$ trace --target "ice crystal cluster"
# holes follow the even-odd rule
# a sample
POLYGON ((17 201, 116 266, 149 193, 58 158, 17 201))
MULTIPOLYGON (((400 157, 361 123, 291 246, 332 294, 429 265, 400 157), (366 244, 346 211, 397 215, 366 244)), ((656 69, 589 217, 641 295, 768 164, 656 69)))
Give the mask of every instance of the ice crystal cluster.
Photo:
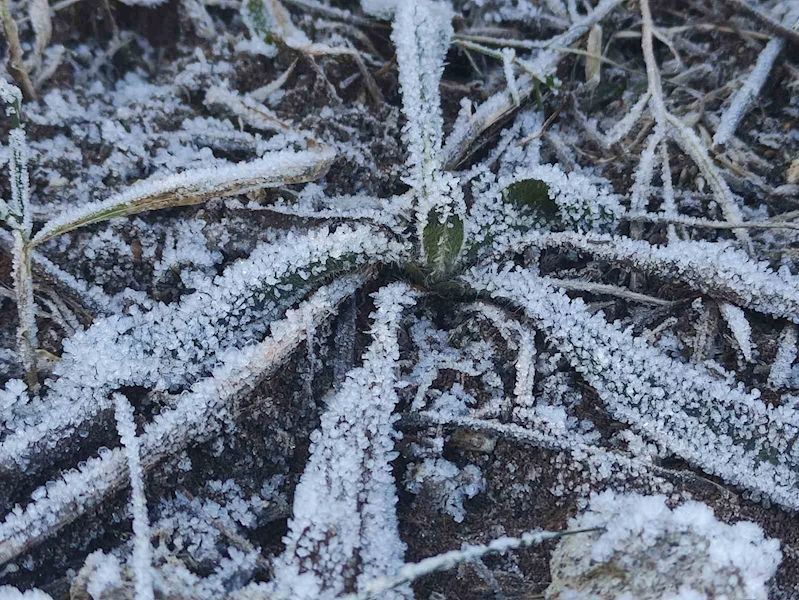
POLYGON ((716 598, 765 600, 768 596, 766 583, 774 574, 781 559, 778 540, 764 538, 761 528, 749 521, 729 525, 718 521, 706 505, 692 500, 672 509, 667 506, 665 496, 618 495, 607 491, 592 497, 588 509, 569 523, 576 528, 602 527, 601 531, 563 538, 551 557, 553 583, 547 591, 547 598, 598 599, 627 597, 636 598, 705 599, 716 598))
POLYGON ((298 600, 522 597, 690 600, 792 598, 799 594, 795 513, 799 508, 799 279, 796 274, 795 169, 776 173, 799 154, 799 77, 785 49, 797 43, 795 3, 726 1, 731 16, 689 25, 651 1, 371 0, 206 0, 106 2, 88 31, 64 34, 63 14, 87 15, 82 3, 0 0, 10 74, 0 79, 4 112, 0 209, 0 598, 94 600, 298 600), (744 36, 746 51, 723 52, 735 36, 744 36))

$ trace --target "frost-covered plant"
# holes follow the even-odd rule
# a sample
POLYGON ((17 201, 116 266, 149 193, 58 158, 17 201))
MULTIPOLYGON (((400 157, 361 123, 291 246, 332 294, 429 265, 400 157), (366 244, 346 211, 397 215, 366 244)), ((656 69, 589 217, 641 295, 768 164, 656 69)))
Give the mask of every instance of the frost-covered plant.
MULTIPOLYGON (((44 250, 109 219, 209 202, 235 210, 266 211, 313 222, 261 241, 217 275, 207 251, 194 261, 208 269, 180 279, 190 288, 169 304, 131 292, 102 300, 106 313, 61 342, 61 357, 39 391, 29 379, 30 399, 15 379, 1 393, 0 475, 29 484, 31 501, 13 507, 0 525, 0 563, 8 563, 37 547, 132 484, 134 535, 131 577, 115 554, 92 553, 76 581, 90 594, 172 595, 179 577, 189 598, 412 598, 414 579, 481 556, 538 544, 561 534, 529 531, 406 565, 397 509, 400 427, 419 432, 401 449, 409 459, 405 488, 459 522, 466 520, 470 500, 489 490, 490 480, 479 466, 443 456, 445 445, 458 445, 471 455, 490 454, 500 440, 569 457, 551 494, 562 495, 571 469, 584 472, 592 484, 613 486, 643 478, 651 488, 671 489, 664 457, 677 457, 758 499, 799 511, 799 413, 791 402, 773 402, 712 361, 686 361, 678 344, 651 343, 670 323, 638 335, 656 316, 631 309, 612 322, 594 305, 567 293, 611 297, 669 312, 675 303, 617 285, 586 280, 599 263, 678 283, 722 313, 746 366, 761 353, 748 312, 787 322, 768 383, 774 390, 790 384, 799 318, 799 285, 796 276, 751 257, 754 247, 729 187, 694 130, 666 108, 652 45, 656 34, 647 0, 642 0, 642 46, 649 88, 607 138, 608 145, 619 141, 649 106, 655 122, 630 190, 616 188, 596 169, 579 167, 541 112, 523 106, 487 153, 462 171, 475 140, 546 85, 557 92, 556 67, 569 47, 622 2, 602 0, 583 15, 574 3, 549 2, 552 21, 566 30, 546 41, 507 45, 500 53, 505 88, 475 110, 466 99, 447 139, 440 87, 447 55, 455 39, 453 6, 443 0, 365 3, 370 14, 392 19, 407 156, 403 193, 382 198, 357 188, 339 197, 312 183, 298 192, 290 187, 323 178, 340 152, 356 154, 352 146, 331 143, 278 118, 264 103, 280 86, 243 96, 222 85, 209 87, 204 103, 233 114, 253 129, 276 132, 268 141, 217 123, 185 123, 196 133, 257 149, 259 158, 147 178, 103 199, 58 212, 34 234, 23 207, 27 194, 23 139, 11 143, 12 201, 0 205, 21 242, 16 260, 47 266, 44 250), (175 499, 149 529, 143 481, 169 458, 193 467, 183 451, 233 431, 244 399, 292 358, 305 369, 308 397, 325 369, 335 376, 298 483, 282 551, 269 561, 235 528, 252 523, 247 511, 175 499), (665 139, 676 140, 705 176, 738 242, 688 240, 672 227, 663 247, 644 242, 638 220, 625 236, 623 222, 645 214, 656 158, 661 159, 665 217, 678 217, 665 139), (90 449, 91 458, 40 486, 61 445, 80 446, 85 431, 103 429, 115 407, 121 447, 90 449), (373 305, 370 327, 358 333, 355 296, 373 305), (206 559, 218 562, 202 582, 182 560, 207 570, 206 559), (597 412, 614 421, 617 435, 590 417, 597 412), (284 198, 270 204, 263 191, 277 189, 284 198), (181 527, 179 512, 203 511, 181 527), (564 157, 560 164, 545 159, 546 149, 564 157), (151 548, 159 530, 171 542, 151 548), (220 536, 232 542, 224 554, 217 547, 220 536), (339 330, 329 333, 336 314, 339 330)), ((279 0, 245 0, 240 15, 252 37, 247 49, 270 57, 281 47, 310 59, 342 55, 354 59, 367 87, 374 86, 360 52, 343 45, 312 42, 279 0)), ((36 347, 32 289, 19 293, 22 362, 36 347)), ((180 263, 175 237, 168 237, 155 280, 180 263)), ((295 4, 349 21, 353 13, 305 0, 295 4)), ((687 522, 710 527, 706 512, 676 509, 687 522)), ((459 34, 465 50, 503 41, 459 34)), ((752 575, 762 587, 775 560, 752 575)), ((68 287, 84 292, 90 288, 75 278, 68 287)))
POLYGON ((22 95, 19 89, 0 79, 0 98, 3 102, 6 116, 10 119, 12 127, 9 137, 9 152, 8 163, 11 188, 11 201, 0 199, 0 221, 10 226, 13 237, 13 270, 14 288, 18 310, 18 320, 17 337, 20 356, 25 369, 28 385, 35 391, 38 385, 35 350, 37 346, 37 331, 34 313, 30 239, 32 227, 32 217, 30 203, 30 186, 28 168, 28 151, 22 119, 22 95))

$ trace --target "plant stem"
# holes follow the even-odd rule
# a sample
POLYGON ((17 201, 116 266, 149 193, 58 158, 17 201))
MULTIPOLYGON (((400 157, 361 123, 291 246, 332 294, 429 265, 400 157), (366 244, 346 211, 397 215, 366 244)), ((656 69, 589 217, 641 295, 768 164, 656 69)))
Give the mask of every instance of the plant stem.
POLYGON ((23 56, 16 23, 13 17, 7 0, 0 0, 0 20, 2 20, 3 27, 9 50, 9 59, 7 67, 9 72, 20 87, 27 99, 36 99, 36 94, 23 60, 23 56))
POLYGON ((31 250, 23 230, 14 229, 13 273, 14 285, 17 303, 18 320, 17 335, 18 345, 30 392, 35 392, 38 387, 38 379, 36 361, 37 333, 34 312, 33 288, 31 270, 31 250))

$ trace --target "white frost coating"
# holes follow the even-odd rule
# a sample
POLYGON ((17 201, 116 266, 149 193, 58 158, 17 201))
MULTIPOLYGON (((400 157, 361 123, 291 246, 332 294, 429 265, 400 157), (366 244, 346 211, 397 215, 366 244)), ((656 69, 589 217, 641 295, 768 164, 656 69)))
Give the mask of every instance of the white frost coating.
POLYGON ((475 307, 497 330, 507 343, 509 348, 517 351, 515 366, 516 376, 514 384, 514 392, 516 408, 514 412, 519 413, 518 409, 534 409, 535 401, 533 394, 533 387, 535 380, 535 365, 536 351, 534 331, 524 326, 517 321, 510 319, 498 308, 489 304, 477 303, 475 307))
MULTIPOLYGON (((380 577, 394 577, 403 562, 404 544, 399 537, 395 506, 397 499, 391 465, 397 454, 393 449, 395 437, 393 411, 398 400, 395 388, 400 348, 397 339, 397 329, 404 309, 414 303, 414 296, 405 284, 394 284, 381 288, 375 295, 376 310, 373 314, 372 341, 363 358, 363 366, 351 371, 339 391, 328 402, 318 430, 311 435, 311 456, 295 492, 293 512, 288 534, 284 539, 286 550, 276 562, 270 597, 308 600, 362 590, 364 581, 380 577)), ((413 597, 410 588, 403 588, 383 597, 395 599, 413 597)))
POLYGON ((50 447, 109 405, 109 391, 124 385, 138 385, 157 390, 166 390, 186 385, 209 372, 226 351, 260 341, 268 330, 270 321, 278 317, 285 308, 304 296, 317 278, 331 270, 349 270, 380 259, 397 260, 404 250, 402 245, 369 226, 343 226, 332 230, 325 227, 300 235, 291 234, 278 243, 260 245, 249 257, 230 266, 222 276, 196 283, 194 292, 175 304, 159 305, 147 312, 131 310, 129 315, 116 315, 97 321, 88 329, 65 341, 62 359, 54 372, 58 378, 50 382, 37 425, 6 437, 0 446, 0 469, 25 468, 35 445, 42 443, 50 447))
POLYGON ((134 545, 131 564, 134 575, 135 600, 152 600, 154 596, 152 576, 152 550, 150 538, 150 529, 146 498, 144 490, 143 472, 140 459, 140 445, 136 430, 133 408, 125 396, 118 393, 114 395, 117 430, 123 447, 129 474, 131 489, 131 509, 133 520, 134 545))
POLYGON ((6 383, 3 389, 0 389, 0 422, 6 427, 14 429, 14 409, 23 407, 29 400, 27 386, 24 381, 17 379, 10 379, 6 383))
POLYGON ((647 205, 652 194, 652 181, 656 159, 657 148, 665 136, 665 130, 661 127, 657 127, 649 137, 635 173, 635 177, 632 189, 630 201, 630 211, 636 213, 646 212, 647 205))
POLYGON ((4 600, 53 600, 50 595, 37 589, 27 590, 23 592, 12 586, 0 586, 0 597, 4 600))
POLYGON ((569 522, 569 529, 605 528, 579 537, 562 538, 553 554, 551 563, 552 583, 546 592, 547 599, 606 600, 626 598, 641 600, 714 600, 720 598, 731 600, 766 600, 768 596, 767 582, 775 574, 782 557, 779 540, 766 538, 758 524, 742 521, 731 525, 718 521, 708 505, 691 500, 672 510, 666 504, 666 496, 624 495, 606 491, 593 496, 586 511, 569 522))
POLYGON ((677 278, 696 290, 765 314, 799 323, 799 278, 782 271, 774 272, 767 263, 754 260, 728 242, 678 241, 665 246, 654 246, 645 241, 638 241, 623 237, 592 234, 579 235, 571 233, 545 233, 533 232, 524 235, 507 246, 503 251, 518 251, 528 246, 545 247, 562 247, 590 254, 598 259, 624 263, 647 272, 669 278, 677 278))
MULTIPOLYGON (((475 199, 465 224, 467 247, 472 246, 472 252, 483 252, 481 248, 487 246, 489 251, 499 251, 515 242, 523 230, 529 230, 548 225, 543 219, 550 219, 573 230, 584 231, 603 231, 613 226, 624 211, 618 195, 614 194, 607 180, 576 171, 566 173, 558 165, 538 164, 538 144, 530 143, 523 150, 513 144, 500 158, 500 168, 498 177, 489 172, 481 172, 472 183, 472 194, 475 199), (544 214, 535 204, 526 205, 508 201, 509 188, 517 183, 527 181, 541 182, 546 186, 547 197, 555 203, 557 215, 544 214)), ((528 118, 521 122, 519 134, 525 135, 538 118, 528 118)), ((512 134, 517 124, 507 132, 512 134)))
POLYGON ((86 590, 93 600, 100 600, 104 594, 111 592, 118 592, 123 587, 122 566, 118 558, 112 555, 106 555, 100 549, 89 555, 86 559, 83 567, 75 579, 81 578, 85 572, 89 572, 86 583, 86 590))
POLYGON ((765 497, 790 508, 799 509, 799 451, 795 442, 799 433, 799 412, 787 406, 774 407, 761 401, 759 391, 746 392, 741 384, 733 386, 702 369, 682 363, 648 346, 644 339, 633 337, 617 325, 607 323, 601 314, 591 314, 580 299, 574 300, 552 287, 548 280, 516 268, 506 270, 474 269, 466 279, 476 290, 521 306, 532 322, 597 392, 612 417, 629 424, 640 433, 706 471, 754 492, 754 498, 765 497))
POLYGON ((776 59, 785 46, 785 40, 780 37, 774 37, 766 45, 758 57, 755 65, 742 86, 735 93, 729 105, 720 117, 720 125, 715 134, 712 141, 714 146, 724 145, 734 133, 743 117, 750 108, 768 77, 776 59))
POLYGON ((768 381, 768 386, 772 388, 779 388, 785 386, 789 383, 791 376, 792 366, 797 357, 797 327, 793 324, 787 324, 780 337, 777 353, 770 370, 768 381))
POLYGON ((361 7, 366 14, 383 19, 389 19, 394 13, 398 4, 402 0, 361 0, 361 7))
POLYGON ((602 139, 603 144, 608 147, 620 141, 622 137, 628 133, 641 116, 648 103, 651 96, 648 91, 641 95, 637 102, 630 108, 626 115, 611 128, 602 139))
POLYGON ((271 153, 248 163, 240 163, 227 166, 202 168, 164 177, 157 176, 130 186, 126 190, 103 201, 89 203, 66 211, 46 224, 31 241, 35 246, 57 235, 88 224, 107 219, 165 207, 195 204, 208 200, 275 186, 309 181, 324 173, 336 155, 330 149, 316 151, 303 151, 299 152, 283 151, 271 153))
POLYGON ((742 354, 747 362, 752 362, 753 345, 751 337, 751 327, 742 309, 727 302, 720 303, 720 311, 735 339, 742 354))
POLYGON ((406 489, 412 493, 418 494, 425 490, 437 509, 452 516, 455 522, 460 523, 464 520, 466 513, 463 503, 485 489, 486 483, 478 466, 470 464, 461 469, 455 464, 443 458, 426 458, 419 463, 410 465, 405 483, 406 489))
MULTIPOLYGON (((462 219, 466 210, 461 191, 454 177, 441 173, 441 155, 443 122, 439 84, 444 68, 444 61, 453 31, 451 23, 453 12, 448 3, 429 0, 410 0, 398 4, 392 36, 396 50, 403 104, 403 113, 408 121, 402 131, 408 150, 409 183, 416 194, 416 219, 417 239, 422 240, 424 231, 432 212, 441 223, 447 223, 447 218, 454 212, 462 219)), ((420 250, 425 253, 424 245, 420 250)))
POLYGON ((504 188, 515 182, 531 179, 543 182, 547 185, 549 198, 554 201, 558 209, 558 217, 569 229, 583 231, 602 228, 616 221, 623 210, 617 195, 612 192, 609 185, 599 185, 599 178, 593 178, 576 171, 566 173, 557 165, 542 164, 516 170, 511 180, 500 180, 499 185, 504 188))
MULTIPOLYGON (((139 441, 142 467, 146 472, 165 457, 175 455, 192 441, 202 441, 218 434, 230 413, 234 400, 255 387, 270 373, 287 359, 303 340, 310 313, 316 323, 335 313, 339 304, 354 293, 363 282, 363 278, 343 277, 317 291, 296 309, 287 311, 283 319, 271 324, 271 336, 258 344, 226 352, 221 363, 210 376, 194 384, 189 392, 179 397, 174 408, 162 411, 146 427, 139 441)), ((128 481, 125 454, 120 447, 89 459, 82 467, 65 472, 58 480, 48 482, 33 493, 35 499, 24 508, 16 506, 0 525, 0 565, 56 532, 71 521, 99 504, 110 494, 124 487, 128 481)))

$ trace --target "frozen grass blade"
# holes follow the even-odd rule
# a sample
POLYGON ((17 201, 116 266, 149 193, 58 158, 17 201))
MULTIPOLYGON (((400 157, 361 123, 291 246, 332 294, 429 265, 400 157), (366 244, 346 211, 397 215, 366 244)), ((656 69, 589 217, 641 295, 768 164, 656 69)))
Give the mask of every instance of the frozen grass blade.
POLYGON ((18 322, 16 334, 19 352, 30 391, 36 391, 38 387, 38 377, 35 351, 38 346, 31 268, 31 248, 29 243, 32 226, 30 202, 30 187, 28 167, 28 148, 24 127, 21 120, 22 95, 19 89, 0 79, 0 99, 3 101, 6 115, 10 119, 12 128, 9 134, 9 176, 12 197, 9 203, 0 198, 0 221, 5 221, 12 230, 13 241, 12 250, 12 272, 17 308, 18 322))
POLYGON ((151 535, 140 455, 140 441, 136 434, 136 426, 133 407, 124 395, 116 393, 114 399, 117 429, 126 459, 131 487, 131 509, 133 516, 134 549, 131 560, 135 581, 135 600, 153 600, 152 561, 151 535))
POLYGON ((403 112, 407 120, 403 133, 409 152, 408 165, 410 172, 408 182, 415 191, 416 233, 421 242, 420 248, 423 260, 436 275, 440 276, 449 272, 460 254, 464 239, 465 206, 462 194, 453 177, 442 173, 441 154, 443 122, 439 85, 444 67, 444 60, 453 32, 451 22, 454 13, 448 4, 429 0, 414 0, 398 4, 392 35, 400 69, 399 75, 403 101, 403 112))

